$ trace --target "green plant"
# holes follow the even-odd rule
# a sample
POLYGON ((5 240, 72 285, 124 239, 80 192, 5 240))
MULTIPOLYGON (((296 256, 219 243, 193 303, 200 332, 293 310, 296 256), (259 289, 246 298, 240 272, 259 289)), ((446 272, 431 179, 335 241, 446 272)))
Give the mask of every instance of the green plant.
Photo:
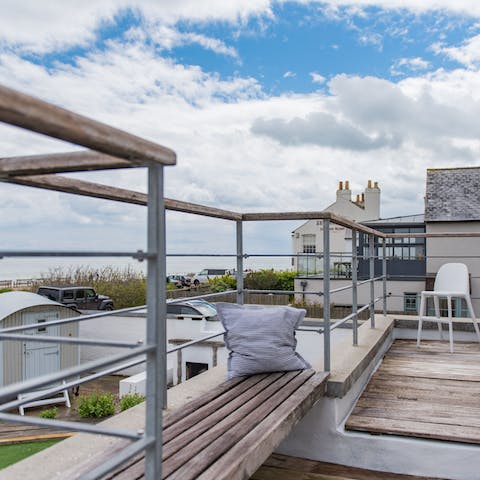
POLYGON ((213 278, 208 281, 211 291, 215 293, 230 290, 236 290, 236 278, 229 275, 224 275, 222 276, 213 278))
POLYGON ((43 410, 40 414, 40 418, 49 419, 55 419, 57 414, 57 410, 58 410, 56 406, 52 407, 53 408, 43 410))
POLYGON ((13 291, 11 288, 0 288, 0 294, 3 293, 5 293, 13 291))
POLYGON ((278 278, 276 272, 272 269, 266 269, 262 270, 251 272, 246 275, 244 279, 244 284, 245 288, 257 290, 274 290, 277 284, 278 278))
POLYGON ((137 393, 130 393, 126 394, 120 398, 120 410, 123 411, 132 407, 145 401, 145 396, 142 395, 137 393))
MULTIPOLYGON (((99 294, 108 295, 113 301, 116 308, 125 308, 143 305, 146 303, 146 278, 144 273, 137 271, 130 267, 124 268, 119 268, 111 266, 100 268, 94 268, 87 265, 67 268, 58 267, 49 270, 47 274, 42 275, 41 280, 41 285, 56 285, 60 286, 81 285, 92 286, 99 294)), ((36 291, 36 287, 32 287, 32 291, 36 291)))
POLYGON ((78 413, 83 418, 100 418, 115 414, 115 396, 111 393, 104 393, 96 392, 88 395, 80 396, 78 400, 78 413))

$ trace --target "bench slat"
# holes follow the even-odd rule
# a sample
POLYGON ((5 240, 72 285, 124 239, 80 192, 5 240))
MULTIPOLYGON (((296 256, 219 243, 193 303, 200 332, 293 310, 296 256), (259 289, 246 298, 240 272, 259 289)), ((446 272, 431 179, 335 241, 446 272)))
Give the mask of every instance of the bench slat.
POLYGON ((285 438, 296 424, 318 400, 324 394, 328 373, 318 373, 308 379, 304 384, 269 415, 254 429, 237 442, 219 459, 199 476, 196 480, 246 480, 258 469, 285 438))
MULTIPOLYGON (((223 416, 227 415, 226 410, 232 401, 239 406, 242 398, 246 399, 251 398, 252 392, 257 392, 263 388, 257 385, 264 385, 267 374, 255 375, 247 378, 243 381, 210 402, 198 408, 188 416, 181 419, 172 425, 165 427, 163 435, 163 442, 165 444, 194 426, 199 427, 200 422, 214 414, 218 419, 218 412, 223 411, 223 416)), ((270 383, 274 380, 271 378, 270 383)))
POLYGON ((190 480, 196 478, 217 459, 237 443, 266 417, 270 413, 287 399, 315 373, 312 369, 300 372, 296 371, 287 373, 228 418, 218 424, 205 434, 199 437, 174 456, 172 461, 167 460, 164 464, 164 471, 161 477, 170 480, 190 480), (201 448, 191 448, 199 443, 201 448), (219 431, 222 435, 218 436, 219 431))
POLYGON ((199 408, 226 392, 247 379, 249 377, 236 377, 221 384, 197 398, 189 402, 180 408, 166 414, 163 420, 163 428, 166 428, 195 411, 199 408))

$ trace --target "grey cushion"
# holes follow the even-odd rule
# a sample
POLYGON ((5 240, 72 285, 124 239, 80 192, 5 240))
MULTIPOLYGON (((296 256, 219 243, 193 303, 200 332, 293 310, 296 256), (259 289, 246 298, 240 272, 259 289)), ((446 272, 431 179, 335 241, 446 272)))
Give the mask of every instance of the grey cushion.
POLYGON ((283 306, 278 307, 248 306, 219 302, 217 305, 218 315, 226 331, 224 336, 226 345, 230 352, 228 362, 228 378, 267 372, 299 370, 312 367, 295 350, 296 345, 295 330, 306 314, 306 310, 283 306))

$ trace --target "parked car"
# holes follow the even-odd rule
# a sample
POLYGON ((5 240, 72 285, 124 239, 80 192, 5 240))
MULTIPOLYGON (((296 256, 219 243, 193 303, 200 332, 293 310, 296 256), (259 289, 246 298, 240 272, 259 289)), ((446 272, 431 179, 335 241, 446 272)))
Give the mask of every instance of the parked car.
POLYGON ((203 270, 192 277, 191 282, 193 285, 198 286, 203 283, 203 284, 208 283, 209 279, 220 277, 226 275, 230 275, 235 276, 235 269, 207 269, 209 268, 203 270))
POLYGON ((183 275, 171 275, 167 276, 166 282, 169 283, 173 284, 178 288, 180 288, 189 287, 191 283, 191 279, 190 278, 183 275))
POLYGON ((200 300, 189 300, 191 301, 177 302, 173 303, 168 301, 167 306, 167 318, 176 319, 181 320, 186 317, 198 320, 206 319, 208 321, 218 321, 216 306, 206 301, 200 300))
POLYGON ((114 304, 112 299, 105 295, 100 295, 95 292, 94 288, 90 287, 76 286, 61 287, 59 286, 43 286, 38 288, 37 294, 45 296, 52 300, 63 304, 69 307, 84 310, 114 310, 114 304))

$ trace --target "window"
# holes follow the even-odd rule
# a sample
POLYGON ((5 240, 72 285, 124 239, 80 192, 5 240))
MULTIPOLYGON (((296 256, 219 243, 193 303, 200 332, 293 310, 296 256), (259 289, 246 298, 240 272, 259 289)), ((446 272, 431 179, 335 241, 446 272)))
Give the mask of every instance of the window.
POLYGON ((74 293, 73 290, 66 290, 65 289, 63 297, 65 301, 67 299, 72 299, 72 301, 74 297, 74 293))
MULTIPOLYGON (((42 333, 47 331, 47 328, 45 327, 39 327, 38 329, 37 327, 37 332, 42 333)), ((36 323, 45 323, 46 321, 46 319, 40 319, 36 321, 38 322, 36 323)))
POLYGON ((303 241, 303 253, 316 253, 316 235, 314 234, 304 234, 306 235, 302 235, 303 241))
POLYGON ((180 314, 182 315, 193 316, 197 316, 201 315, 197 310, 191 307, 182 305, 180 310, 180 314))
POLYGON ((85 297, 85 291, 83 290, 77 290, 76 293, 76 298, 79 299, 84 299, 85 297))
POLYGON ((404 311, 407 312, 413 312, 417 313, 418 309, 418 294, 416 293, 404 293, 404 311))

